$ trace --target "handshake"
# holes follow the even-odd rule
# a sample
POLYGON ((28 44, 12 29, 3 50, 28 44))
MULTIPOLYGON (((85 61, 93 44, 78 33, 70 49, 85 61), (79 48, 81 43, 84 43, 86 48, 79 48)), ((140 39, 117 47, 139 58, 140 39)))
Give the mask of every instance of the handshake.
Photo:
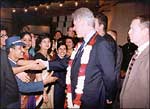
MULTIPOLYGON (((20 60, 16 63, 21 66, 22 66, 22 71, 16 74, 17 77, 24 82, 28 83, 29 81, 30 83, 30 78, 27 73, 23 72, 26 70, 42 70, 49 67, 49 62, 48 61, 44 61, 40 59, 36 59, 38 60, 20 60)), ((54 82, 59 78, 51 76, 54 74, 52 73, 46 73, 46 76, 44 80, 43 81, 44 85, 45 84, 54 82)))
POLYGON ((26 68, 26 70, 42 70, 48 68, 49 64, 48 65, 48 61, 44 61, 40 59, 35 59, 37 60, 20 60, 16 63, 21 66, 25 66, 26 68))

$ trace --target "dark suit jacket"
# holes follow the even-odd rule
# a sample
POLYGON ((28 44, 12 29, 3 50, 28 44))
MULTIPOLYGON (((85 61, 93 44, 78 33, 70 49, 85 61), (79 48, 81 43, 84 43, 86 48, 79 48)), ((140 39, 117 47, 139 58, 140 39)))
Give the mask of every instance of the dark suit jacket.
MULTIPOLYGON (((86 71, 85 77, 85 81, 84 85, 83 94, 81 98, 81 103, 82 101, 81 108, 84 109, 103 109, 105 104, 105 100, 108 99, 112 99, 114 90, 114 86, 116 81, 115 66, 115 51, 116 47, 114 43, 110 42, 103 37, 99 36, 97 36, 96 43, 94 44, 90 54, 90 56, 86 71)), ((76 86, 77 78, 77 73, 79 69, 81 57, 81 54, 73 65, 73 66, 71 70, 71 82, 73 98, 73 100, 75 95, 74 92, 76 86)))
POLYGON ((122 46, 123 58, 122 63, 121 70, 124 70, 126 72, 130 61, 135 52, 135 51, 138 47, 133 43, 130 42, 126 43, 126 44, 122 46))
POLYGON ((121 67, 123 56, 122 48, 118 46, 117 47, 117 55, 116 68, 118 73, 120 73, 121 67))
POLYGON ((55 76, 59 78, 54 84, 54 109, 64 109, 65 95, 66 78, 66 69, 68 64, 66 63, 68 63, 68 59, 69 58, 65 57, 62 59, 57 55, 56 59, 51 62, 50 65, 53 66, 54 73, 53 76, 55 76), (63 62, 62 64, 64 65, 58 69, 56 66, 58 66, 58 63, 55 62, 63 62), (61 68, 63 69, 60 69, 61 68))
POLYGON ((1 85, 0 86, 1 91, 0 94, 0 108, 5 108, 12 103, 18 102, 19 100, 19 93, 17 83, 14 75, 10 65, 8 61, 7 55, 5 51, 3 50, 0 51, 1 62, 0 69, 1 69, 0 82, 1 85))

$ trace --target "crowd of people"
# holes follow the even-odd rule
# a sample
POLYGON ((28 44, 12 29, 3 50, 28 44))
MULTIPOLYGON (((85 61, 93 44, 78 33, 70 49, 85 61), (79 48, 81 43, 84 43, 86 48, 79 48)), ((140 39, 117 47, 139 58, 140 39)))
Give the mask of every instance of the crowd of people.
POLYGON ((135 17, 131 22, 129 32, 128 31, 129 36, 127 37, 128 43, 122 46, 117 45, 117 39, 118 35, 116 30, 111 29, 107 31, 108 17, 102 13, 94 15, 92 11, 87 8, 79 8, 72 13, 73 25, 67 28, 67 34, 65 37, 59 30, 55 32, 53 39, 50 39, 49 34, 44 34, 36 35, 28 31, 22 31, 19 33, 8 37, 7 28, 1 25, 0 30, 0 46, 1 50, 0 54, 1 60, 1 83, 0 87, 1 91, 0 102, 0 108, 17 109, 21 108, 24 109, 33 109, 37 108, 46 109, 94 109, 104 109, 111 108, 109 109, 146 108, 150 108, 149 93, 150 89, 149 70, 149 29, 150 21, 149 16, 144 15, 135 17))

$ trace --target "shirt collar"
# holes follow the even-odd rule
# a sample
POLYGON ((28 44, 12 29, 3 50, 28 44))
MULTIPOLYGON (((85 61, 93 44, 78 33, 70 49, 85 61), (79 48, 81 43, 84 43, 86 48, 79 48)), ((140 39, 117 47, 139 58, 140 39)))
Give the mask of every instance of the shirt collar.
POLYGON ((143 50, 144 52, 144 50, 148 45, 149 47, 149 41, 145 43, 139 47, 138 48, 138 55, 140 55, 143 50))
POLYGON ((10 58, 8 57, 9 60, 15 64, 18 64, 10 58))
POLYGON ((86 36, 88 37, 84 38, 85 43, 84 46, 88 43, 91 38, 96 32, 97 31, 94 30, 90 31, 90 33, 86 36))

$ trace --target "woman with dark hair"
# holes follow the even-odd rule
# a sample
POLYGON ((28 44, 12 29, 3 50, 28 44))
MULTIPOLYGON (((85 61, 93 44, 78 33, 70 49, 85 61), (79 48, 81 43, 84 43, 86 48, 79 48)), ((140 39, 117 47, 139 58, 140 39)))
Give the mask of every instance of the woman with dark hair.
MULTIPOLYGON (((25 43, 27 45, 24 47, 24 51, 23 58, 25 60, 29 60, 33 59, 33 57, 29 52, 30 49, 32 45, 32 40, 31 33, 27 32, 22 32, 20 35, 21 41, 25 43)), ((35 96, 31 94, 32 95, 27 94, 29 95, 25 94, 24 96, 24 93, 21 97, 21 108, 34 109, 35 107, 35 96)), ((30 83, 32 80, 33 82, 35 78, 35 74, 34 74, 30 70, 26 71, 26 74, 27 72, 30 78, 30 83)))
POLYGON ((32 38, 30 33, 28 32, 24 32, 20 34, 21 41, 22 40, 26 45, 24 48, 24 59, 29 60, 27 59, 32 59, 33 58, 31 54, 29 54, 29 51, 32 45, 32 38))
MULTIPOLYGON (((53 75, 57 77, 58 77, 58 79, 54 84, 54 109, 64 109, 65 95, 65 89, 66 83, 65 85, 66 77, 66 71, 67 65, 65 69, 58 70, 54 70, 54 74, 53 75)), ((59 62, 63 60, 64 64, 63 62, 64 65, 68 63, 69 58, 66 56, 67 48, 66 44, 62 41, 60 41, 59 43, 58 41, 57 48, 57 54, 56 58, 52 61, 59 61, 59 62)), ((50 66, 54 66, 56 65, 52 65, 50 66)), ((51 64, 53 64, 52 62, 51 64)))
MULTIPOLYGON (((50 59, 49 51, 50 51, 51 44, 50 37, 49 39, 48 35, 40 35, 36 40, 36 44, 35 49, 36 53, 34 59, 41 59, 45 61, 49 61, 50 59)), ((51 90, 51 85, 49 84, 50 85, 46 85, 48 86, 44 88, 43 95, 40 95, 36 97, 36 105, 37 107, 46 108, 53 108, 52 103, 51 97, 53 93, 51 93, 50 88, 51 90)), ((41 80, 45 79, 46 76, 50 75, 49 71, 48 73, 47 70, 41 70, 43 71, 38 71, 36 75, 36 79, 37 81, 41 81, 41 80)), ((54 81, 58 78, 52 77, 54 78, 52 82, 56 82, 54 81)))
POLYGON ((65 43, 67 46, 67 51, 66 55, 69 57, 70 57, 74 49, 74 45, 75 45, 72 37, 66 37, 65 39, 65 43))
POLYGON ((57 43, 61 40, 63 39, 63 35, 61 31, 57 30, 56 32, 55 30, 54 36, 52 42, 52 49, 55 53, 57 48, 57 43))
POLYGON ((46 58, 50 59, 50 58, 48 55, 50 53, 51 45, 51 41, 48 35, 41 35, 36 39, 35 50, 36 53, 35 58, 37 54, 38 55, 40 53, 44 54, 44 57, 46 54, 48 57, 46 58))

